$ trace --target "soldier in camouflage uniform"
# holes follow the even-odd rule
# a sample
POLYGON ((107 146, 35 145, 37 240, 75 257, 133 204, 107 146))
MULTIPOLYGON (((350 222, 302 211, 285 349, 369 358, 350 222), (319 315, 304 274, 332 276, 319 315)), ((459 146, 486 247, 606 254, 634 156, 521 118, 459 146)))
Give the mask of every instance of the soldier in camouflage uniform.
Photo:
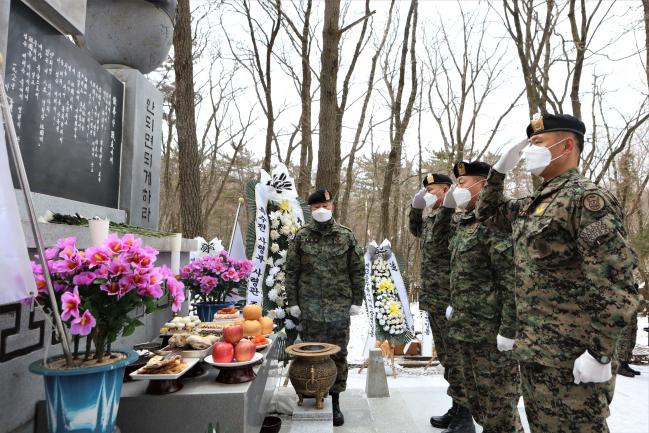
POLYGON ((452 184, 451 178, 443 174, 429 173, 423 180, 423 188, 414 195, 409 215, 409 227, 412 234, 420 239, 420 270, 421 290, 419 300, 419 309, 427 312, 439 361, 444 366, 444 377, 449 384, 447 393, 452 399, 452 406, 444 415, 431 417, 430 422, 433 427, 446 429, 459 410, 461 406, 468 406, 468 401, 462 384, 463 376, 460 369, 459 348, 452 344, 455 342, 447 337, 447 322, 444 316, 445 310, 450 301, 449 274, 450 267, 449 234, 448 228, 454 209, 446 208, 441 206, 444 196, 452 184), (426 207, 431 211, 426 218, 421 218, 426 207))
POLYGON ((520 363, 526 414, 533 433, 548 433, 608 432, 607 419, 614 386, 611 363, 618 340, 637 308, 639 298, 631 278, 636 259, 627 242, 622 211, 617 201, 610 193, 579 173, 577 169, 585 132, 585 125, 573 116, 540 114, 534 117, 526 130, 530 145, 524 141, 508 148, 491 171, 477 207, 478 219, 512 231, 516 272, 516 299, 518 330, 514 352, 520 363), (517 200, 506 200, 503 194, 505 174, 515 167, 523 153, 527 171, 542 177, 544 182, 531 196, 517 200))
POLYGON ((339 393, 346 389, 347 369, 347 346, 349 339, 350 314, 359 314, 364 292, 364 271, 363 250, 359 247, 351 230, 335 222, 332 217, 333 205, 330 194, 327 190, 318 190, 310 195, 308 200, 313 220, 301 228, 296 234, 289 247, 286 260, 286 285, 287 301, 292 313, 301 314, 301 337, 303 341, 325 342, 338 345, 342 350, 332 357, 337 367, 336 381, 331 390, 333 409, 333 422, 336 427, 344 423, 344 418, 339 406, 339 393))
MULTIPOLYGON (((457 342, 461 355, 461 365, 471 413, 486 433, 522 433, 523 429, 517 407, 521 392, 518 365, 511 352, 516 332, 516 313, 513 289, 514 281, 511 239, 509 233, 497 231, 477 221, 474 210, 478 195, 483 188, 490 166, 484 162, 459 162, 453 167, 457 182, 445 198, 442 206, 464 210, 455 214, 450 228, 453 233, 449 247, 451 253, 450 272, 450 301, 446 316, 449 320, 449 337, 457 342)), ((448 433, 474 431, 470 415, 460 422, 453 421, 449 427, 448 433)))

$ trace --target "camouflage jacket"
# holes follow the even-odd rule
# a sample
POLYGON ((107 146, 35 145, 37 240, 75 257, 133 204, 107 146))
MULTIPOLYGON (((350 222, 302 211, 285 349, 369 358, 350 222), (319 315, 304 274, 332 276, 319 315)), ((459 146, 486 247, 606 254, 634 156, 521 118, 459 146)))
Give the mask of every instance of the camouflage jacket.
POLYGON ((478 219, 488 221, 503 228, 512 230, 516 276, 517 311, 519 326, 514 352, 520 360, 554 367, 573 368, 574 360, 588 348, 612 358, 618 338, 638 306, 639 297, 633 285, 632 270, 635 264, 635 256, 627 242, 622 212, 616 199, 608 192, 578 173, 576 169, 572 169, 543 184, 531 197, 515 200, 506 200, 503 194, 505 176, 492 170, 477 206, 478 219))
POLYGON ((363 250, 359 247, 351 230, 331 220, 324 223, 312 221, 300 229, 289 246, 285 265, 286 279, 286 289, 288 305, 299 305, 303 317, 307 320, 318 321, 340 320, 349 317, 350 305, 362 305, 364 290, 364 269, 363 250))
POLYGON ((516 309, 513 289, 514 281, 511 240, 508 234, 494 230, 478 222, 473 211, 465 213, 456 213, 453 217, 452 228, 453 234, 449 246, 451 256, 450 263, 450 285, 451 297, 450 304, 453 308, 449 323, 449 336, 458 340, 473 342, 492 342, 495 348, 497 334, 513 339, 516 334, 516 309))
POLYGON ((423 210, 411 208, 409 215, 409 227, 412 234, 420 239, 420 272, 421 290, 419 300, 419 308, 427 311, 434 310, 439 312, 445 310, 450 301, 449 275, 450 265, 450 253, 448 246, 450 235, 449 226, 454 210, 440 206, 424 219, 422 219, 423 210))

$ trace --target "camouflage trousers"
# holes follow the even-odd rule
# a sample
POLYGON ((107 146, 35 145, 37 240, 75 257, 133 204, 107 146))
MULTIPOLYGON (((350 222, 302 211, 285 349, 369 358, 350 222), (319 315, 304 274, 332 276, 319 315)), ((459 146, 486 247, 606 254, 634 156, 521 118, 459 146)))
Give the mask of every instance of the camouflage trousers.
POLYGON ((468 406, 469 402, 466 396, 463 382, 464 378, 461 367, 461 361, 460 348, 457 343, 457 340, 453 339, 448 336, 448 323, 445 318, 445 307, 441 309, 437 308, 428 311, 428 316, 433 336, 434 343, 438 358, 444 369, 444 378, 448 383, 447 394, 456 402, 463 406, 468 406))
POLYGON ((630 362, 632 357, 633 350, 635 347, 636 337, 638 329, 637 324, 637 313, 631 317, 631 321, 627 327, 623 331, 617 344, 617 357, 620 362, 630 362))
POLYGON ((471 413, 478 424, 482 425, 484 433, 523 433, 523 430, 517 406, 521 394, 520 375, 517 361, 513 357, 511 351, 505 352, 498 352, 495 337, 493 343, 473 343, 460 341, 462 370, 464 375, 464 383, 469 402, 471 413))
POLYGON ((556 368, 533 363, 521 363, 522 387, 526 413, 532 433, 609 433, 606 419, 609 415, 609 405, 613 396, 616 375, 607 383, 589 383, 575 384, 572 369, 556 368))
POLYGON ((342 349, 337 354, 330 356, 336 365, 337 371, 336 381, 329 392, 341 392, 345 391, 348 372, 347 359, 347 347, 349 340, 350 318, 340 320, 327 322, 313 321, 302 319, 300 323, 303 326, 300 335, 303 342, 320 342, 338 345, 342 349))

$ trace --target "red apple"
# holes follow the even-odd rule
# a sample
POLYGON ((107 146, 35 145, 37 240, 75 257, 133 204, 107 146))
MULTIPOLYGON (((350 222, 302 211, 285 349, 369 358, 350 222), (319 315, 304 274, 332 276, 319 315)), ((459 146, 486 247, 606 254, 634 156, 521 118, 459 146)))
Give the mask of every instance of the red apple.
POLYGON ((232 362, 234 354, 234 348, 232 344, 225 342, 218 342, 213 346, 212 357, 213 361, 219 363, 228 363, 232 362))
POLYGON ((234 347, 235 359, 238 362, 243 362, 251 360, 256 352, 256 348, 255 344, 250 341, 251 340, 243 339, 234 347))
POLYGON ((223 333, 223 340, 231 344, 236 345, 243 337, 243 327, 240 325, 232 325, 224 328, 223 333))

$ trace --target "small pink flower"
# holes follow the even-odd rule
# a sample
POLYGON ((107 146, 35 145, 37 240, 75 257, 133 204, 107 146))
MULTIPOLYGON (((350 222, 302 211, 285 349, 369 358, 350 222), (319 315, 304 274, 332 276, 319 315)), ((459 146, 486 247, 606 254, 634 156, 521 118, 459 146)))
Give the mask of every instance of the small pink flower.
POLYGON ((79 297, 78 289, 75 287, 73 292, 64 292, 61 298, 62 308, 61 319, 67 321, 72 317, 79 318, 79 310, 78 308, 81 302, 80 295, 79 297))
POLYGON ((128 263, 123 260, 119 257, 114 259, 110 262, 108 270, 112 276, 118 276, 129 271, 129 267, 128 263))
POLYGON ((231 267, 221 276, 225 279, 226 276, 231 280, 235 282, 238 282, 239 280, 239 276, 238 272, 233 268, 235 267, 231 267))
POLYGON ((67 237, 69 238, 59 239, 56 244, 56 247, 61 250, 62 249, 71 248, 76 249, 75 245, 76 243, 76 238, 74 237, 67 237))
POLYGON ((136 237, 132 234, 125 234, 122 239, 122 243, 124 247, 126 250, 130 250, 134 248, 140 248, 142 241, 141 239, 136 237))
POLYGON ((112 296, 117 295, 119 299, 119 297, 121 289, 120 285, 118 281, 109 281, 108 283, 100 285, 100 290, 104 291, 105 292, 110 296, 112 296))
POLYGON ((87 286, 92 285, 95 280, 96 278, 97 280, 97 275, 93 272, 82 272, 74 277, 73 279, 73 283, 78 286, 87 286))
POLYGON ((96 324, 96 320, 92 315, 89 310, 85 310, 82 316, 77 318, 72 322, 70 330, 72 335, 86 336, 90 333, 92 329, 96 324))
POLYGON ((45 257, 48 261, 53 259, 59 255, 60 249, 56 247, 52 247, 45 250, 45 257))
POLYGON ((126 249, 123 244, 121 239, 115 234, 109 234, 109 235, 105 240, 103 244, 105 246, 112 250, 115 253, 120 253, 126 251, 126 249))
POLYGON ((105 246, 99 246, 97 247, 91 247, 86 249, 85 252, 86 257, 91 266, 96 266, 102 264, 109 263, 111 260, 114 253, 111 249, 105 246))

